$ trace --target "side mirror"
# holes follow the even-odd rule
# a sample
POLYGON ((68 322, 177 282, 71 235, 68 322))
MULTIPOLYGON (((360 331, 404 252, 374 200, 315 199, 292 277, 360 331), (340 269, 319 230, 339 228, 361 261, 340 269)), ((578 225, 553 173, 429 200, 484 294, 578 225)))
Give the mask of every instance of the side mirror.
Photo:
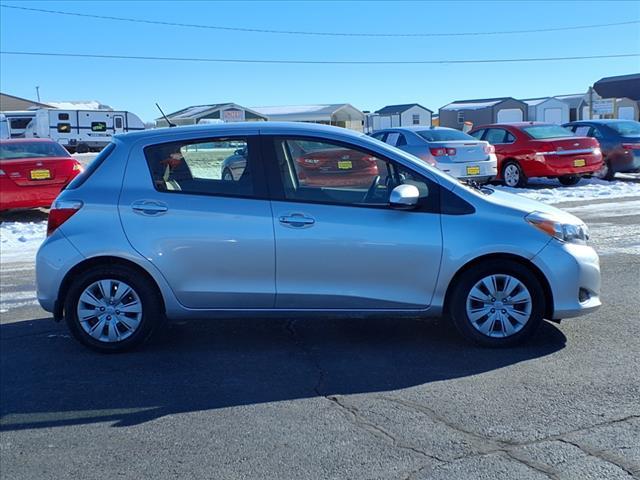
POLYGON ((389 202, 391 208, 405 210, 412 209, 417 205, 419 198, 419 189, 414 185, 405 184, 395 187, 391 192, 389 202))

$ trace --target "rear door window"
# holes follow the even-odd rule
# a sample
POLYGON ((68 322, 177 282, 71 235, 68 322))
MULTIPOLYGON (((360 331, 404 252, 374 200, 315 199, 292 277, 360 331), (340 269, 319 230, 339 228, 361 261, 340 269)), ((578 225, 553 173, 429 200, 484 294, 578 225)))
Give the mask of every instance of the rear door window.
POLYGON ((506 131, 503 129, 492 128, 488 129, 487 133, 484 139, 486 141, 493 145, 497 144, 501 144, 505 143, 505 139, 506 131))

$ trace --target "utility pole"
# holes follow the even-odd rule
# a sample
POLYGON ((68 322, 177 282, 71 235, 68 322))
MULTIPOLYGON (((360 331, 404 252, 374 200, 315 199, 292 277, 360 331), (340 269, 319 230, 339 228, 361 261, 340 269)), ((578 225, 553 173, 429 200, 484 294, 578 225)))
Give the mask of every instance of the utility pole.
POLYGON ((36 86, 35 89, 36 89, 37 97, 38 102, 41 102, 39 90, 39 86, 36 86))
POLYGON ((591 85, 589 88, 589 119, 590 121, 593 117, 593 88, 591 85))

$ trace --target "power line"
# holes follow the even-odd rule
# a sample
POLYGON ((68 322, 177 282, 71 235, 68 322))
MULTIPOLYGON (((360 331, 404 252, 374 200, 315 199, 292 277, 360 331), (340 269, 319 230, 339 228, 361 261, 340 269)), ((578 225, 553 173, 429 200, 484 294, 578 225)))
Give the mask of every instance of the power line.
POLYGON ((43 56, 56 57, 79 58, 111 59, 157 61, 198 62, 217 63, 266 64, 297 64, 320 65, 405 65, 438 64, 480 64, 513 63, 578 60, 640 57, 640 53, 634 53, 603 55, 579 56, 553 57, 512 58, 502 59, 477 59, 443 60, 384 61, 372 60, 356 61, 344 60, 292 60, 213 58, 181 57, 140 56, 122 55, 96 54, 14 51, 0 51, 1 55, 43 56))
POLYGON ((620 22, 559 27, 542 28, 523 30, 492 31, 478 32, 444 32, 438 33, 434 32, 422 33, 370 33, 306 31, 261 29, 257 28, 230 27, 226 26, 197 24, 150 20, 145 19, 100 15, 54 10, 34 8, 11 5, 0 5, 0 7, 26 11, 97 19, 114 21, 140 23, 175 27, 204 29, 250 33, 280 34, 287 35, 324 36, 347 37, 402 37, 407 38, 430 37, 488 36, 493 35, 506 35, 532 33, 539 33, 601 28, 636 24, 640 24, 640 19, 620 22))

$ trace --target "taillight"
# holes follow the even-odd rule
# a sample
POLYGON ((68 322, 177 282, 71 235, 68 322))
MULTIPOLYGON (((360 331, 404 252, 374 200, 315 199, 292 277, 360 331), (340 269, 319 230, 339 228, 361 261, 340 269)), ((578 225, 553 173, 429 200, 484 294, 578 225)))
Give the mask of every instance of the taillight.
POLYGON ((74 163, 73 167, 73 171, 76 171, 81 172, 85 169, 83 167, 80 163, 74 163))
POLYGON ((487 154, 494 154, 495 152, 495 148, 493 145, 489 144, 484 146, 484 152, 487 154))
POLYGON ((52 206, 49 213, 47 228, 47 237, 54 233, 56 229, 57 229, 76 213, 80 210, 83 204, 81 201, 60 201, 56 200, 52 206))
POLYGON ((430 150, 431 154, 435 157, 442 156, 455 156, 456 154, 456 148, 436 147, 434 148, 430 148, 430 150))
POLYGON ((628 150, 640 150, 640 143, 636 144, 632 143, 623 143, 622 146, 623 149, 628 150))

